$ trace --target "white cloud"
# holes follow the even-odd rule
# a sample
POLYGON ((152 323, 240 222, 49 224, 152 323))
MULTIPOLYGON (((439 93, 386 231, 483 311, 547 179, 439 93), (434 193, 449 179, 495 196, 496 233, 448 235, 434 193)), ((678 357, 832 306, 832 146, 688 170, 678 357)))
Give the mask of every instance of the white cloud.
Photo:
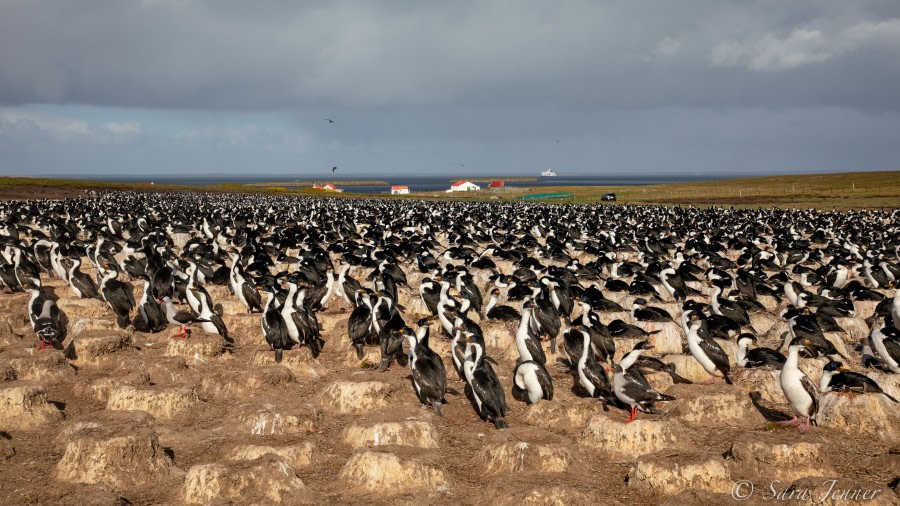
POLYGON ((656 43, 653 52, 655 56, 662 57, 673 56, 680 50, 682 43, 678 40, 670 37, 666 37, 656 43))
POLYGON ((730 42, 718 45, 712 51, 710 59, 714 66, 746 66, 752 70, 765 71, 785 70, 815 63, 823 62, 832 58, 835 53, 827 49, 826 39, 819 30, 795 29, 788 37, 780 39, 771 34, 766 34, 757 40, 741 44, 734 42, 730 42))
POLYGON ((105 123, 100 127, 96 127, 81 119, 43 114, 15 108, 0 108, 0 136, 15 138, 32 141, 77 142, 93 144, 108 144, 123 141, 125 136, 142 134, 142 125, 136 121, 110 122, 105 123))
POLYGON ((900 45, 900 19, 893 18, 882 22, 866 22, 857 24, 842 31, 842 40, 846 45, 848 50, 852 50, 864 45, 877 44, 883 43, 896 50, 900 45))
POLYGON ((780 38, 770 32, 758 37, 740 42, 734 41, 725 42, 715 46, 708 57, 713 66, 734 67, 742 66, 755 71, 771 71, 788 70, 804 66, 826 62, 847 53, 858 50, 867 45, 875 45, 883 43, 889 48, 896 50, 900 41, 900 19, 892 19, 882 22, 865 22, 848 27, 829 36, 817 29, 802 28, 794 29, 788 36, 780 38))
POLYGON ((143 132, 142 125, 136 121, 126 121, 122 122, 110 122, 104 123, 103 128, 108 132, 119 135, 140 134, 143 132))
POLYGON ((187 144, 210 144, 223 148, 247 148, 270 149, 284 147, 295 149, 302 149, 303 143, 301 138, 281 130, 270 127, 252 124, 237 126, 224 126, 218 125, 180 132, 174 136, 175 140, 187 144))

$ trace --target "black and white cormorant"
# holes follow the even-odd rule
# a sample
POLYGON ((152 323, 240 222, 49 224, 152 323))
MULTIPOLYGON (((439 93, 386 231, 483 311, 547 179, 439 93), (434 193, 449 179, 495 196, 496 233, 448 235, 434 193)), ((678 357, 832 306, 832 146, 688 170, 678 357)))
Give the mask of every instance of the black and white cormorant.
POLYGON ((82 260, 80 256, 72 256, 70 259, 72 263, 68 270, 67 277, 69 285, 75 295, 80 298, 93 298, 102 300, 97 286, 92 278, 80 270, 82 264, 82 260))
POLYGON ((514 308, 506 305, 499 305, 498 301, 501 292, 499 288, 493 288, 486 308, 485 315, 488 320, 513 321, 519 321, 521 318, 521 313, 514 308))
POLYGON ((841 362, 835 361, 831 361, 823 367, 823 372, 819 384, 819 389, 820 393, 835 392, 842 392, 859 394, 864 393, 872 393, 881 394, 896 404, 898 400, 883 391, 883 390, 875 381, 865 375, 850 371, 845 368, 841 362))
POLYGON ((117 316, 117 325, 124 330, 129 324, 130 314, 136 303, 134 299, 133 293, 130 285, 117 279, 119 272, 116 265, 104 261, 101 264, 105 270, 105 274, 101 280, 100 287, 100 292, 103 298, 117 316))
POLYGON ((646 385, 628 377, 620 364, 614 364, 613 384, 614 394, 618 400, 631 407, 630 415, 626 418, 626 422, 631 422, 636 419, 638 408, 650 409, 655 402, 666 402, 675 400, 675 397, 670 396, 660 393, 646 385))
POLYGON ((581 351, 576 364, 577 376, 581 385, 587 392, 590 397, 597 398, 601 400, 604 411, 608 411, 608 403, 611 402, 613 396, 611 383, 603 367, 599 364, 594 356, 591 340, 587 331, 583 330, 580 332, 582 336, 581 351))
POLYGON ((783 354, 776 350, 764 347, 750 348, 751 345, 757 343, 757 339, 753 334, 745 333, 738 336, 737 344, 738 346, 737 353, 736 362, 740 367, 749 368, 764 368, 780 370, 787 359, 783 354))
POLYGON ((723 377, 727 384, 733 384, 730 375, 730 363, 727 355, 718 343, 711 339, 705 339, 700 336, 701 329, 705 323, 696 312, 692 312, 688 324, 688 332, 686 338, 690 352, 711 377, 705 383, 710 384, 714 381, 714 377, 723 377))
POLYGON ((879 317, 873 326, 870 335, 872 347, 890 371, 896 374, 900 374, 900 331, 895 327, 888 326, 884 317, 879 317))
POLYGON ((815 424, 816 415, 818 411, 818 395, 817 388, 799 367, 799 354, 805 343, 803 338, 794 338, 788 348, 788 356, 779 376, 780 385, 794 415, 793 419, 783 422, 778 421, 779 425, 792 426, 800 424, 800 417, 806 417, 806 423, 799 426, 800 434, 808 432, 811 424, 815 424))
POLYGON ((137 303, 139 315, 140 315, 148 332, 153 333, 161 331, 167 327, 167 320, 162 308, 151 292, 151 284, 149 276, 142 274, 142 278, 144 282, 144 286, 141 299, 137 303))
POLYGON ((409 346, 408 361, 411 372, 413 387, 420 402, 426 406, 431 406, 437 416, 443 416, 443 404, 445 400, 445 395, 448 390, 445 366, 440 356, 429 347, 429 319, 420 319, 419 324, 419 332, 415 333, 408 327, 403 329, 403 334, 409 346))
MULTIPOLYGON (((176 310, 170 296, 168 295, 162 297, 161 306, 167 322, 172 325, 179 325, 179 331, 171 337, 176 338, 185 338, 189 337, 189 331, 186 326, 193 323, 203 323, 208 321, 201 318, 196 314, 189 311, 180 311, 176 310)), ((152 293, 152 284, 151 291, 152 293)))
POLYGON ((503 388, 493 369, 487 366, 485 360, 483 343, 471 338, 473 334, 469 333, 465 336, 466 342, 465 360, 463 366, 463 371, 474 400, 476 408, 481 418, 492 422, 497 429, 509 428, 505 418, 507 408, 503 388))
POLYGON ((670 322, 674 320, 668 312, 661 308, 651 306, 647 306, 647 301, 642 298, 636 298, 633 303, 631 314, 633 319, 636 321, 655 322, 670 322))
POLYGON ((44 294, 40 277, 31 278, 23 277, 22 288, 30 292, 28 307, 29 318, 33 330, 42 343, 38 350, 49 348, 62 348, 60 341, 64 334, 64 328, 60 317, 61 313, 55 301, 44 294))

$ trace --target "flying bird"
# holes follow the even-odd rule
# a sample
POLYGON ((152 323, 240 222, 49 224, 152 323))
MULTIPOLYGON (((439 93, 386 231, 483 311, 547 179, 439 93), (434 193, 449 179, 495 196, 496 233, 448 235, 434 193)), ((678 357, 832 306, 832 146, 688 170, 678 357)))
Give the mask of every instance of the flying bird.
POLYGON ((332 172, 334 173, 337 169, 337 167, 335 166, 333 167, 332 168, 332 172))
POLYGON ((331 124, 335 124, 337 123, 333 120, 329 118, 328 118, 323 119, 327 121, 331 124))

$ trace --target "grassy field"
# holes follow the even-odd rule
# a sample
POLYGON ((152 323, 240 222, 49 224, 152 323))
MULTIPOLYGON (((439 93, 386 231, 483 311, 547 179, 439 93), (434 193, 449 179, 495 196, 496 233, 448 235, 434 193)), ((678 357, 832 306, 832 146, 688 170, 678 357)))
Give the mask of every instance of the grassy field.
MULTIPOLYGON (((900 171, 882 171, 812 175, 771 176, 685 183, 633 186, 544 186, 537 188, 508 188, 503 190, 453 194, 438 192, 413 193, 407 196, 373 195, 367 196, 387 199, 418 198, 433 200, 463 200, 468 201, 511 200, 523 195, 563 192, 573 193, 573 197, 563 201, 578 203, 598 203, 601 195, 607 192, 617 193, 617 204, 731 205, 741 207, 811 207, 823 209, 894 208, 900 207, 900 171)), ((365 196, 357 193, 335 193, 309 189, 296 189, 274 186, 227 184, 206 186, 154 185, 54 179, 0 177, 0 199, 61 198, 76 196, 90 190, 171 191, 280 194, 345 198, 365 196)))

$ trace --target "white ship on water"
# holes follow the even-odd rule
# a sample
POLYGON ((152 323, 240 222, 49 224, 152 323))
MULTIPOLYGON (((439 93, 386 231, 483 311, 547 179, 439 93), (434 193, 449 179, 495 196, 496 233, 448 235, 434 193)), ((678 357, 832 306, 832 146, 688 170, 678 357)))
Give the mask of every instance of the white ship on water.
POLYGON ((558 177, 557 176, 557 175, 552 169, 548 168, 545 172, 541 172, 541 177, 552 178, 558 177))

